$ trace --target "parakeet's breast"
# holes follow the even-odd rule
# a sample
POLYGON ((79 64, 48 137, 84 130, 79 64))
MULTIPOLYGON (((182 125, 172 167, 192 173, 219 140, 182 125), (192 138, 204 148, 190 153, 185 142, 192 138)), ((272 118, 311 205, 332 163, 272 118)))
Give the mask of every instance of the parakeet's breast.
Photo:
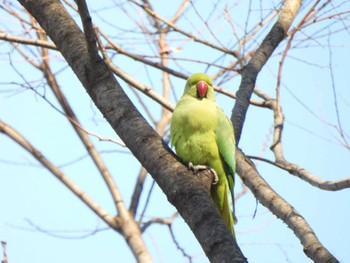
POLYGON ((194 164, 210 165, 210 161, 219 155, 215 133, 217 124, 216 120, 217 108, 214 102, 206 99, 199 100, 194 98, 187 98, 181 100, 177 105, 172 118, 171 129, 170 133, 172 145, 174 144, 177 155, 186 163, 192 162, 194 164))

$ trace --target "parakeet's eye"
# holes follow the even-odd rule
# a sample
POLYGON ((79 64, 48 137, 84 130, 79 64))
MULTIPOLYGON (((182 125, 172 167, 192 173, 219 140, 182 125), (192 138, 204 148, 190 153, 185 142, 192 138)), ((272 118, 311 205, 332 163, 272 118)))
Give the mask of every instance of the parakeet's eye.
POLYGON ((199 83, 198 81, 196 85, 197 91, 197 92, 200 97, 201 98, 205 97, 206 93, 207 93, 208 85, 205 81, 199 81, 199 83))

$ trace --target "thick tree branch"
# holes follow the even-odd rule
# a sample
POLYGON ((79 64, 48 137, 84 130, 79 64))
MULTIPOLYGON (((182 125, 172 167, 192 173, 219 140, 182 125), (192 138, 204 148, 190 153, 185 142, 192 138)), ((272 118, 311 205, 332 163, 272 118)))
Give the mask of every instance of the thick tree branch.
MULTIPOLYGON (((111 125, 135 156, 153 177, 167 196, 168 200, 174 205, 193 231, 211 262, 233 262, 235 258, 244 262, 244 257, 227 229, 209 195, 208 187, 204 187, 201 180, 205 179, 209 187, 211 182, 211 175, 205 176, 192 176, 185 166, 179 163, 169 148, 148 124, 128 98, 105 64, 102 59, 92 60, 89 55, 83 34, 58 0, 20 0, 20 2, 36 19, 56 45, 86 89, 97 106, 111 125)), ((127 235, 127 241, 131 242, 127 235)))
POLYGON ((240 86, 237 92, 237 97, 235 105, 233 109, 231 119, 234 125, 236 141, 237 145, 238 145, 241 135, 245 118, 249 105, 249 101, 253 92, 258 74, 279 44, 280 44, 285 37, 291 24, 299 9, 302 0, 287 0, 276 22, 262 43, 246 66, 242 70, 242 78, 240 86))
POLYGON ((287 202, 274 191, 259 174, 255 166, 244 154, 241 150, 237 149, 236 148, 237 171, 245 185, 247 185, 258 200, 262 204, 266 207, 280 219, 288 225, 288 227, 292 229, 295 234, 300 240, 302 245, 303 245, 305 254, 314 261, 320 263, 339 262, 320 242, 310 226, 302 216, 287 202))

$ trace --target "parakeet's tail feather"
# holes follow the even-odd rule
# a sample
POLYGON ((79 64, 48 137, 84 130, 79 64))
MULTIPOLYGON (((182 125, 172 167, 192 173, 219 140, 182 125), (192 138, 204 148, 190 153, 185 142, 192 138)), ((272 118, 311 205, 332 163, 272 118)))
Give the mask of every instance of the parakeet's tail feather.
POLYGON ((231 206, 229 200, 229 196, 227 192, 225 191, 224 203, 222 208, 220 212, 221 216, 223 219, 228 229, 229 229, 235 239, 234 225, 235 221, 234 222, 233 214, 230 208, 231 206))
POLYGON ((234 200, 235 201, 233 189, 229 192, 231 192, 232 204, 232 212, 233 220, 234 224, 237 224, 238 220, 235 213, 235 204, 234 200))
POLYGON ((234 222, 234 217, 231 209, 231 205, 229 200, 230 196, 228 192, 228 185, 222 185, 218 186, 216 190, 212 189, 212 197, 214 201, 214 202, 218 208, 220 215, 224 221, 228 229, 232 234, 235 239, 234 225, 235 221, 234 222))

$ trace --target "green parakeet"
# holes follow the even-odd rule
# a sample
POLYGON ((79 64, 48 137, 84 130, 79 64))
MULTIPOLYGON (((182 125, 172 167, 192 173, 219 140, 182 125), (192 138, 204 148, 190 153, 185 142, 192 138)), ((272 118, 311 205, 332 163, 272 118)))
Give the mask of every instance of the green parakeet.
POLYGON ((211 186, 211 196, 218 209, 223 220, 234 237, 234 222, 229 198, 232 198, 233 212, 234 214, 234 195, 233 190, 234 186, 235 162, 235 145, 234 132, 232 124, 223 111, 217 106, 214 95, 211 78, 207 74, 197 73, 190 76, 187 80, 183 95, 177 104, 173 113, 170 130, 171 145, 175 147, 176 152, 180 159, 194 169, 212 168, 215 172, 218 181, 211 186))

